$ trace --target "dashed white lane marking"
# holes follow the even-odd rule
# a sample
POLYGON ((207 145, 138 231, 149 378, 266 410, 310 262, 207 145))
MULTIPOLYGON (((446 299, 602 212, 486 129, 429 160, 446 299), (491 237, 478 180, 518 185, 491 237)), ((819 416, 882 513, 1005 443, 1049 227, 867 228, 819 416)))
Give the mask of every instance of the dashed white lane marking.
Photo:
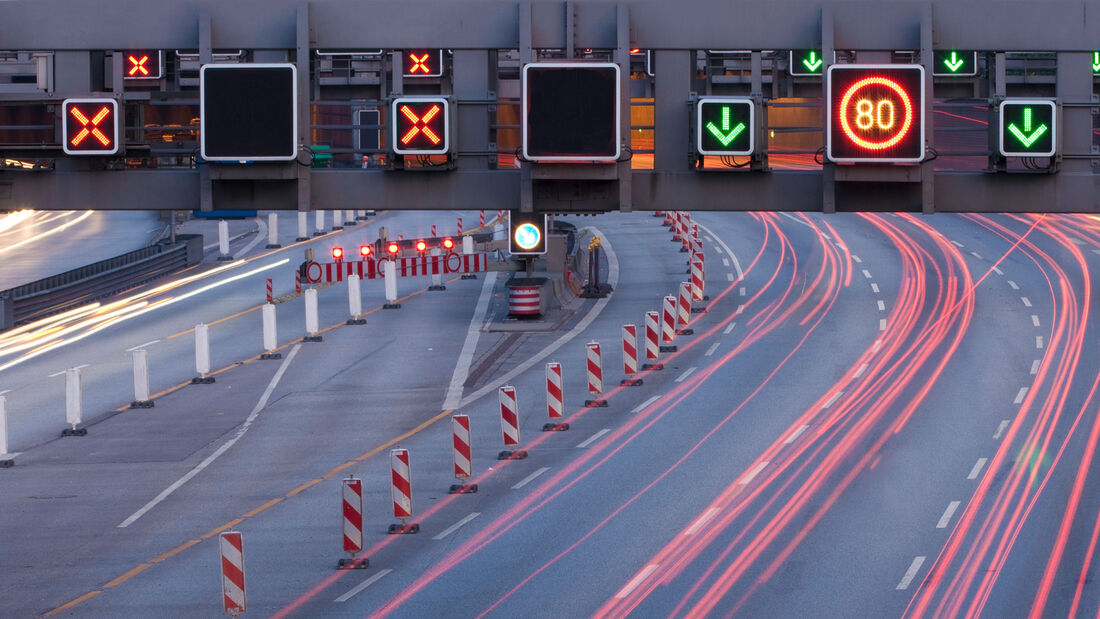
POLYGON ((866 279, 872 279, 872 276, 870 272, 866 269, 862 269, 862 273, 866 279))
POLYGON ((1021 301, 1025 306, 1026 307, 1032 307, 1032 304, 1028 297, 1021 297, 1021 301))
POLYGON ((863 374, 868 368, 868 363, 863 363, 857 370, 853 376, 856 378, 860 378, 863 374))
POLYGON ((611 430, 606 428, 597 432, 587 439, 580 443, 575 447, 579 448, 585 448, 609 432, 611 430))
POLYGON ((743 310, 744 306, 743 303, 742 305, 738 305, 737 309, 735 310, 735 314, 741 314, 743 310))
POLYGON ((705 353, 705 356, 712 356, 720 344, 719 342, 715 342, 712 346, 711 345, 705 353))
POLYGON ((1038 316, 1033 314, 1031 316, 1033 324, 1033 326, 1038 327, 1040 326, 1040 320, 1038 316))
POLYGON ((851 257, 852 260, 857 263, 862 263, 861 259, 858 255, 852 254, 851 257))
POLYGON ((722 262, 724 267, 728 267, 730 266, 729 261, 728 259, 724 258, 723 257, 722 262))
POLYGON ((791 434, 784 442, 786 444, 790 444, 794 442, 797 438, 809 428, 809 425, 802 425, 793 432, 791 434))
POLYGON ((733 273, 727 272, 727 281, 732 282, 733 282, 735 278, 733 273))
POLYGON ((473 512, 452 525, 432 538, 434 540, 440 540, 445 538, 480 515, 480 512, 473 512))
POLYGON ((822 409, 827 409, 839 399, 843 395, 843 391, 838 391, 823 405, 822 409))
POLYGON ((1021 404, 1027 393, 1029 388, 1027 387, 1022 387, 1018 392, 1014 400, 1013 404, 1021 404))
POLYGON ((683 534, 685 536, 689 536, 694 534, 713 518, 720 511, 719 508, 713 507, 705 511, 683 534))
POLYGON ((994 441, 1000 439, 1006 429, 1011 421, 1006 419, 1001 421, 993 437, 994 441))
POLYGON ((711 243, 715 240, 713 238, 708 235, 704 235, 705 240, 709 243, 711 243))
POLYGON ((887 322, 885 318, 879 320, 879 329, 880 331, 884 331, 886 330, 887 322))
POLYGON ((740 287, 739 294, 741 297, 745 297, 747 292, 745 287, 740 287))
POLYGON ((991 266, 993 273, 994 271, 997 275, 1002 276, 1005 274, 1002 270, 995 266, 993 266, 992 268, 991 266))
POLYGON ((716 244, 713 248, 716 252, 720 254, 724 253, 724 252, 721 246, 717 245, 716 244))
POLYGON ((896 587, 897 590, 903 590, 907 589, 926 559, 926 556, 916 556, 896 587))
POLYGON ((648 564, 623 587, 620 591, 615 594, 615 598, 620 599, 625 598, 654 572, 658 569, 659 564, 648 564))
POLYGON ((1036 336, 1036 348, 1038 349, 1042 349, 1044 344, 1043 343, 1044 341, 1042 336, 1036 336))
POLYGON ((1092 249, 1091 251, 1095 254, 1100 255, 1100 249, 1092 249))
POLYGON ((1019 290, 1019 286, 1012 280, 1007 280, 1008 285, 1013 289, 1015 290, 1019 290))
POLYGON ((950 502, 941 517, 937 523, 936 528, 941 529, 946 528, 955 512, 960 505, 960 501, 956 500, 950 502))
POLYGON ((335 602, 340 603, 345 602, 382 578, 391 572, 392 572, 392 569, 386 568, 373 575, 346 593, 335 599, 335 602))
POLYGON ((1041 360, 1034 360, 1030 371, 1030 375, 1036 375, 1039 369, 1041 364, 1041 360))
POLYGON ((885 304, 883 300, 877 300, 877 304, 879 311, 885 311, 886 309, 885 304))
POLYGON ((957 246, 958 247, 963 247, 965 246, 961 243, 957 241, 952 240, 951 242, 957 246))
POLYGON ((971 250, 970 254, 977 259, 981 260, 982 258, 982 256, 976 252, 972 251, 971 250))
POLYGON ((872 349, 872 352, 877 352, 881 348, 882 344, 883 343, 881 339, 879 339, 874 342, 872 349))
POLYGON ((871 287, 873 292, 877 294, 881 291, 880 290, 877 284, 878 283, 871 283, 871 287))
POLYGON ((743 486, 748 484, 769 464, 768 460, 763 462, 761 462, 742 478, 738 483, 738 484, 743 486))
POLYGON ((737 323, 731 323, 724 329, 723 333, 728 335, 729 334, 730 334, 735 327, 737 323))
POLYGON ((673 381, 678 383, 683 381, 696 371, 697 367, 691 367, 684 372, 677 378, 673 381))
POLYGON ((980 473, 985 464, 987 463, 988 459, 984 457, 978 459, 968 475, 966 479, 972 480, 976 479, 980 473))
POLYGON ((649 406, 654 402, 660 398, 660 395, 654 395, 630 411, 636 413, 640 412, 649 406))
POLYGON ((542 467, 532 473, 514 485, 513 484, 512 489, 519 489, 526 485, 541 475, 550 470, 550 467, 542 467))

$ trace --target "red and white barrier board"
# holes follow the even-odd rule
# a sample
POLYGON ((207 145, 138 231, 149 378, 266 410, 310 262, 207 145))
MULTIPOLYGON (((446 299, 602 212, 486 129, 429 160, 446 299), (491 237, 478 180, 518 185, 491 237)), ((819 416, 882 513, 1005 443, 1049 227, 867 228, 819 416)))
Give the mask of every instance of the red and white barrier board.
POLYGON ((463 480, 472 477, 470 426, 469 416, 462 414, 452 415, 454 476, 458 479, 463 480))
POLYGON ((411 484, 411 478, 409 454, 408 450, 403 448, 391 449, 391 494, 394 517, 403 520, 412 517, 411 484))
POLYGON ((242 533, 234 531, 220 533, 219 540, 224 611, 234 617, 247 611, 247 605, 245 587, 245 570, 242 533))
POLYGON ((343 550, 355 554, 363 549, 362 480, 354 478, 342 479, 343 546, 343 550))
POLYGON ((588 342, 586 348, 588 390, 591 395, 598 398, 603 392, 602 359, 600 344, 597 342, 588 342))
POLYGON ((623 359, 624 374, 628 377, 630 377, 637 373, 637 339, 636 326, 631 324, 622 326, 622 337, 623 359))
POLYGON ((662 323, 662 343, 669 344, 673 341, 676 330, 676 297, 670 296, 665 296, 663 300, 662 308, 663 312, 662 323))
MULTIPOLYGON (((702 302, 704 299, 704 262, 696 257, 691 263, 691 291, 692 297, 695 302, 702 302)), ((700 256, 702 253, 696 253, 695 256, 700 256)))
POLYGON ((687 326, 690 320, 691 301, 690 298, 690 282, 681 282, 679 290, 679 299, 677 315, 677 329, 680 330, 687 326))
POLYGON ((484 272, 487 268, 488 259, 486 254, 461 254, 452 252, 442 256, 420 255, 393 259, 385 258, 345 261, 330 263, 307 262, 305 268, 305 282, 310 283, 318 283, 341 282, 351 274, 355 274, 361 279, 375 279, 383 276, 383 263, 389 260, 394 261, 397 275, 403 277, 484 272))
POLYGON ((657 361, 659 353, 659 322, 660 318, 658 312, 654 311, 647 311, 645 315, 646 343, 646 361, 657 361))
POLYGON ((500 407, 502 432, 504 445, 512 449, 519 445, 520 437, 520 430, 518 424, 518 410, 516 396, 516 389, 512 386, 501 386, 498 391, 498 396, 500 407))
POLYGON ((551 420, 563 417, 563 402, 562 379, 561 364, 557 362, 547 362, 546 367, 547 407, 548 416, 551 420))

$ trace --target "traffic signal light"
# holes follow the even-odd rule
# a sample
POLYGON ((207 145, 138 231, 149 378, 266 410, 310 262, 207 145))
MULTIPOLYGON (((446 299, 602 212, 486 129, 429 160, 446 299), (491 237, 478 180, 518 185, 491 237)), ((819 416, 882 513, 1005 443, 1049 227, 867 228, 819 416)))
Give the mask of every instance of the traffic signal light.
POLYGON ((616 63, 534 63, 524 65, 522 73, 521 129, 523 157, 531 161, 561 161, 612 162, 620 157, 620 69, 616 63))
POLYGON ((67 155, 111 155, 119 152, 119 125, 117 100, 108 98, 88 98, 86 99, 67 99, 63 101, 62 132, 64 137, 63 150, 67 155))
POLYGON ((754 150, 754 115, 755 107, 752 99, 729 97, 701 97, 696 104, 696 140, 697 152, 702 155, 751 155, 754 150))
POLYGON ((373 250, 370 244, 365 244, 360 246, 360 252, 361 258, 366 258, 370 256, 373 250))
POLYGON ((450 111, 449 102, 446 97, 397 97, 391 104, 391 128, 389 132, 392 151, 400 155, 432 155, 447 154, 450 149, 450 111))
POLYGON ((200 70, 200 150, 202 159, 213 161, 234 161, 293 160, 298 156, 297 73, 294 64, 243 63, 239 64, 206 64, 200 70))
POLYGON ((509 215, 509 252, 514 255, 538 255, 545 254, 547 250, 546 245, 547 218, 546 214, 525 213, 513 210, 509 215))
POLYGON ((162 78, 164 65, 162 52, 158 50, 134 50, 123 53, 123 61, 124 67, 123 76, 124 80, 154 80, 162 78))
POLYGON ((831 65, 828 70, 827 83, 828 120, 826 141, 828 159, 837 162, 919 162, 924 158, 925 146, 923 115, 924 83, 924 68, 920 65, 831 65))
POLYGON ((443 55, 441 49, 420 49, 418 50, 405 50, 403 57, 403 77, 439 77, 443 75, 443 55))
POLYGON ((450 250, 454 247, 454 241, 450 238, 444 238, 441 244, 442 244, 443 249, 450 250))
POLYGON ((999 106, 999 150, 1002 156, 1043 157, 1052 157, 1056 152, 1057 118, 1055 101, 1048 99, 1004 99, 999 106))
POLYGON ((334 247, 331 251, 332 256, 334 260, 339 261, 343 260, 344 253, 342 247, 334 247))

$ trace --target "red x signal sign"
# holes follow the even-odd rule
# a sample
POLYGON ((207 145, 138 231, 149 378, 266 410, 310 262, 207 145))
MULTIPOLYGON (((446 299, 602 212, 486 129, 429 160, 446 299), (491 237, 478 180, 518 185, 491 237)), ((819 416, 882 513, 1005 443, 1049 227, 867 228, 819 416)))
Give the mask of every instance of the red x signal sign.
POLYGON ((445 154, 449 152, 449 134, 450 130, 449 103, 445 97, 399 97, 394 100, 391 106, 391 147, 394 153, 402 155, 418 155, 445 154))
POLYGON ((153 80, 160 79, 163 75, 163 59, 162 52, 158 50, 136 50, 123 52, 124 62, 124 80, 153 80))
POLYGON ((403 77, 438 77, 443 75, 442 59, 443 55, 441 49, 421 50, 405 50, 403 58, 403 77))
POLYGON ((62 132, 64 136, 63 151, 70 155, 109 155, 119 152, 118 134, 118 105, 116 100, 104 98, 96 99, 66 99, 63 104, 62 132))

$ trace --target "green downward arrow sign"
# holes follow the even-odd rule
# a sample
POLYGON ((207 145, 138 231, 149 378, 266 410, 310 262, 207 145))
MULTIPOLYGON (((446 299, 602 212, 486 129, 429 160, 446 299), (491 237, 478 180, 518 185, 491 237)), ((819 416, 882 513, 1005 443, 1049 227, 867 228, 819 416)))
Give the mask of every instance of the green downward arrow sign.
POLYGON ((730 126, 731 121, 730 116, 731 110, 730 106, 726 105, 721 107, 721 118, 722 128, 720 129, 712 122, 708 122, 706 126, 707 130, 724 146, 728 146, 741 133, 745 130, 746 126, 744 122, 738 123, 731 131, 730 126))
POLYGON ((1092 69, 1094 73, 1100 73, 1100 52, 1094 51, 1093 56, 1092 65, 1092 69))
POLYGON ((816 52, 811 50, 808 59, 804 58, 802 61, 802 63, 808 70, 812 72, 817 70, 822 64, 822 59, 816 57, 816 52))
POLYGON ((1032 131, 1032 108, 1026 106, 1023 111, 1023 131, 1013 123, 1008 125, 1008 131, 1027 149, 1048 130, 1046 123, 1040 125, 1032 131))
POLYGON ((944 61, 945 66, 952 72, 957 72, 964 63, 964 59, 958 58, 957 51, 952 51, 950 59, 945 58, 944 61))

